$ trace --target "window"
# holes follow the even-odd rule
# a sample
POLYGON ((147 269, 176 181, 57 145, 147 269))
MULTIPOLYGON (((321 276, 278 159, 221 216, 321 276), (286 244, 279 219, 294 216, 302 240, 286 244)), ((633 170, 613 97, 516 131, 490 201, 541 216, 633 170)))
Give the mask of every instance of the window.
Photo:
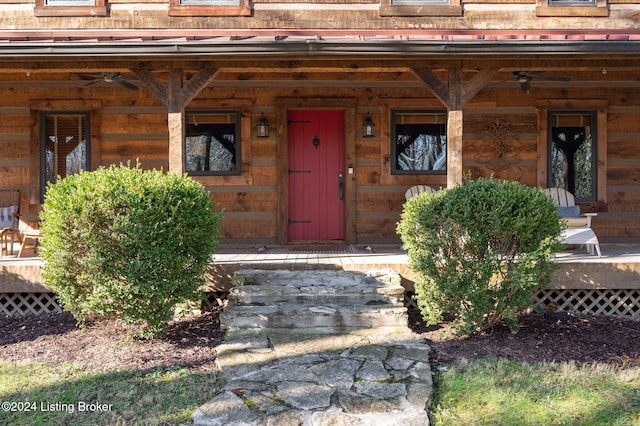
POLYGON ((574 194, 576 201, 596 201, 596 163, 597 131, 596 127, 597 119, 595 111, 548 111, 548 122, 548 186, 563 188, 574 194))
POLYGON ((239 110, 210 111, 204 110, 186 111, 185 116, 186 123, 185 130, 185 170, 191 175, 239 175, 241 171, 240 150, 240 119, 241 115, 239 110))
POLYGON ((89 139, 90 131, 89 112, 42 112, 41 117, 41 163, 42 193, 46 189, 46 185, 50 182, 55 183, 59 177, 63 178, 70 175, 79 173, 90 168, 89 158, 90 144, 89 139))
POLYGON ((91 0, 45 0, 45 5, 48 6, 93 6, 95 1, 91 0))
POLYGON ((593 6, 597 5, 595 0, 548 0, 548 5, 551 6, 561 6, 570 5, 589 6, 589 5, 593 6))
POLYGON ((459 0, 381 0, 380 4, 379 13, 382 16, 462 16, 462 7, 459 0))
POLYGON ((108 16, 107 4, 105 0, 35 0, 35 5, 34 14, 38 17, 54 17, 85 16, 101 17, 108 16))
POLYGON ((449 5, 451 0, 390 0, 391 5, 410 5, 414 6, 431 5, 449 5))
POLYGON ((447 169, 446 128, 446 112, 440 111, 393 110, 391 116, 391 174, 445 174, 447 169))
POLYGON ((168 16, 250 16, 252 12, 249 0, 170 0, 168 16))
POLYGON ((240 0, 180 0, 179 3, 181 5, 189 5, 210 6, 240 6, 240 0))
POLYGON ((608 0, 537 0, 536 11, 536 15, 541 17, 550 16, 601 17, 605 17, 609 16, 608 0))

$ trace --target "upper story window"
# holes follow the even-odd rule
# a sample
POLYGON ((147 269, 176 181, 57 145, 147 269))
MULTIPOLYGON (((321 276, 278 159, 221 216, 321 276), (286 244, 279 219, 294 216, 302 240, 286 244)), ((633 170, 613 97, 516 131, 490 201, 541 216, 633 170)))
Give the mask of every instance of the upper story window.
POLYGON ((381 0, 380 4, 379 13, 382 16, 462 16, 462 9, 460 0, 381 0))
POLYGON ((106 4, 106 0, 35 0, 35 4, 34 15, 40 17, 53 17, 58 16, 62 17, 85 16, 92 16, 101 17, 108 16, 108 9, 106 4))
POLYGON ((250 0, 170 0, 169 11, 169 16, 251 16, 250 0))
POLYGON ((179 3, 181 5, 189 5, 210 6, 240 6, 240 0, 180 0, 179 3))
POLYGON ((393 110, 391 116, 391 129, 392 135, 391 142, 391 174, 445 174, 447 169, 446 128, 446 112, 438 111, 393 110))
POLYGON ((537 0, 536 11, 537 16, 570 16, 580 17, 584 16, 591 17, 605 17, 609 16, 608 0, 537 0))
POLYGON ((593 0, 548 0, 548 5, 551 6, 577 5, 580 6, 595 6, 597 1, 593 0))
POLYGON ((239 175, 241 171, 241 154, 240 119, 241 115, 239 110, 201 110, 199 111, 186 111, 185 116, 186 125, 185 130, 185 169, 189 175, 239 175))
POLYGON ((391 5, 411 5, 415 6, 432 5, 450 5, 450 0, 391 0, 391 5))

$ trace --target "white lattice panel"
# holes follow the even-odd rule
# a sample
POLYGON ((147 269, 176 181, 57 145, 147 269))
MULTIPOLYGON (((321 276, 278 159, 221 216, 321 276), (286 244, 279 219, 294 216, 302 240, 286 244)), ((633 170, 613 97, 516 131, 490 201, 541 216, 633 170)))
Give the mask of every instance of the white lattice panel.
POLYGON ((558 289, 549 289, 539 292, 536 296, 536 301, 539 306, 547 307, 548 310, 563 311, 600 315, 608 315, 636 319, 640 319, 640 290, 632 289, 615 290, 611 289, 592 290, 580 289, 570 289, 566 290, 558 289))
POLYGON ((0 296, 0 315, 7 316, 13 316, 36 315, 48 313, 59 313, 63 311, 58 304, 53 293, 2 293, 0 296))

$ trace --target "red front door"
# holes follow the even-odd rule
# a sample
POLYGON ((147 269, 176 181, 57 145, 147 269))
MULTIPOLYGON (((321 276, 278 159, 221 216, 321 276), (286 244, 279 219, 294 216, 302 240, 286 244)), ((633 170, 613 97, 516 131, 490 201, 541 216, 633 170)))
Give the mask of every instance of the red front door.
POLYGON ((345 146, 344 111, 311 110, 309 111, 288 111, 288 117, 289 157, 288 155, 289 208, 288 233, 290 241, 314 241, 343 240, 345 235, 344 216, 344 158, 345 146))

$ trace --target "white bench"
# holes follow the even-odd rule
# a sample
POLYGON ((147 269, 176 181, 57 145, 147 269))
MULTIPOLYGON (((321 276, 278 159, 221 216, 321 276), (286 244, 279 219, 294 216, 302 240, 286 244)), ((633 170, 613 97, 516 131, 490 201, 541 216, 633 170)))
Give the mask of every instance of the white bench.
POLYGON ((598 256, 601 257, 601 251, 599 245, 599 240, 591 228, 585 227, 567 227, 563 230, 562 237, 562 243, 569 245, 582 245, 586 247, 588 253, 592 255, 594 254, 594 249, 598 256))

